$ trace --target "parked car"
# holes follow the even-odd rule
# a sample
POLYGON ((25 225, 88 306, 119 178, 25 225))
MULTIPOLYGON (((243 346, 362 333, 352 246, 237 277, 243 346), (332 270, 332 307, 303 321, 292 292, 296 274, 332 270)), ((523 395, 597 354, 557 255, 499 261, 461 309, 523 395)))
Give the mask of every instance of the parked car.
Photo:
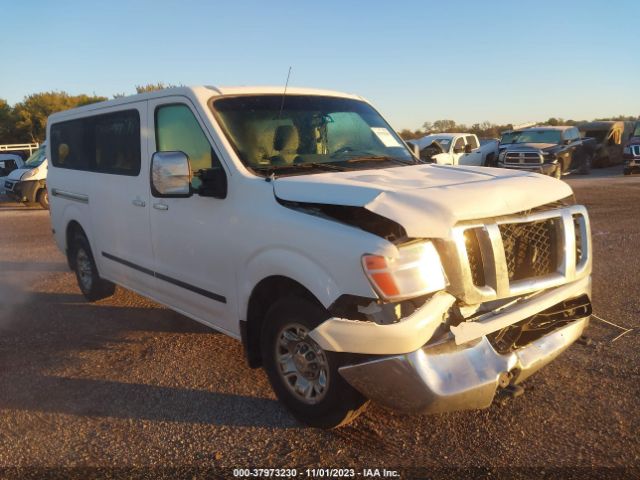
POLYGON ((632 132, 627 142, 624 147, 623 153, 624 167, 623 171, 625 175, 629 175, 637 171, 640 171, 640 122, 636 122, 632 132))
POLYGON ((22 167, 24 163, 23 159, 19 155, 13 154, 0 154, 0 194, 4 193, 4 188, 6 177, 13 171, 17 169, 22 167))
POLYGON ((443 165, 462 165, 491 166, 497 157, 498 149, 498 142, 492 138, 482 143, 475 134, 463 133, 439 133, 425 136, 419 139, 411 140, 411 143, 418 146, 421 159, 443 165))
POLYGON ((46 184, 48 165, 46 154, 46 141, 33 153, 21 167, 12 171, 4 180, 5 194, 17 201, 33 204, 38 203, 45 209, 49 209, 49 199, 46 184))
POLYGON ((593 158, 596 147, 596 141, 591 138, 581 138, 577 128, 570 126, 539 126, 524 129, 509 133, 508 143, 501 143, 497 166, 505 168, 532 171, 552 176, 559 179, 565 174, 575 172, 586 174, 590 172, 593 158))
POLYGON ((360 413, 370 399, 401 411, 429 413, 489 407, 497 391, 509 390, 550 361, 582 335, 591 315, 591 244, 587 210, 574 202, 570 186, 546 177, 522 172, 468 167, 461 169, 421 163, 374 108, 359 96, 309 89, 260 88, 183 87, 162 90, 80 107, 51 115, 47 128, 52 227, 57 245, 65 253, 83 294, 92 301, 108 297, 118 283, 242 341, 250 367, 263 366, 278 398, 302 423, 327 428, 347 423, 360 413))
POLYGON ((579 125, 578 128, 582 137, 594 138, 596 142, 596 146, 592 162, 592 166, 597 167, 604 167, 621 164, 623 159, 622 156, 623 146, 629 134, 629 122, 617 121, 596 121, 579 125))

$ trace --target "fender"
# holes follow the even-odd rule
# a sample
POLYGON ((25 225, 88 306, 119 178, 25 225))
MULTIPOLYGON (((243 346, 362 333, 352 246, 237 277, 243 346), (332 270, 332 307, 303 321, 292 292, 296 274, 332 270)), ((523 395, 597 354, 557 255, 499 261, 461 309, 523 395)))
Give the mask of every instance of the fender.
POLYGON ((338 281, 318 262, 301 250, 293 250, 289 248, 274 247, 259 251, 249 259, 244 268, 244 272, 239 272, 239 278, 244 279, 239 286, 239 318, 246 318, 249 299, 255 286, 262 280, 271 276, 282 276, 287 277, 299 283, 309 290, 323 306, 328 307, 341 295, 345 293, 371 297, 377 297, 362 272, 355 271, 353 278, 341 279, 348 287, 348 293, 338 285, 338 281))

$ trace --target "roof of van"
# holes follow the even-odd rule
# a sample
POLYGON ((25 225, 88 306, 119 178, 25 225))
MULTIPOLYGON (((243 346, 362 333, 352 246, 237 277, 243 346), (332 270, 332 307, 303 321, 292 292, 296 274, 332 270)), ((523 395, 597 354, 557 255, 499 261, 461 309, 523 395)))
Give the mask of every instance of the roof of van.
MULTIPOLYGON (((83 112, 88 112, 114 106, 169 96, 184 96, 199 100, 206 101, 215 96, 254 95, 281 95, 284 91, 284 86, 232 86, 226 87, 204 86, 188 86, 183 87, 174 87, 117 98, 55 113, 50 116, 50 120, 57 120, 83 112)), ((341 92, 311 88, 295 87, 287 87, 286 95, 312 95, 329 96, 364 100, 361 96, 341 92)))

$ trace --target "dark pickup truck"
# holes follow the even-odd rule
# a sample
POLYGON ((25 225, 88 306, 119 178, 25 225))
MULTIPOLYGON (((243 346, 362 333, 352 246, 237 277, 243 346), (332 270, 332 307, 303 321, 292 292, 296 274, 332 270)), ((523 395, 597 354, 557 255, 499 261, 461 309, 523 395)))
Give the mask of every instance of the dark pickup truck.
POLYGON ((640 172, 640 121, 634 125, 633 131, 624 147, 623 153, 624 167, 623 171, 625 175, 629 175, 635 172, 640 172))
POLYGON ((545 126, 527 128, 513 132, 499 146, 498 166, 504 168, 527 170, 561 178, 563 174, 574 172, 589 174, 597 142, 592 138, 581 138, 579 130, 575 127, 569 126, 545 126))

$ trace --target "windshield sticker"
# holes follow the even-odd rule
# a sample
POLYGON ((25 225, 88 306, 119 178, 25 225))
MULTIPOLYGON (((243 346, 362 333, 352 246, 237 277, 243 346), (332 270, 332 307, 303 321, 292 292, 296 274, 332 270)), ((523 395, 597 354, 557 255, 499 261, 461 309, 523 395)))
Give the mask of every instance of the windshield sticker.
POLYGON ((385 147, 400 147, 402 146, 396 139, 388 130, 387 128, 381 127, 371 127, 371 129, 378 139, 383 143, 385 147))

